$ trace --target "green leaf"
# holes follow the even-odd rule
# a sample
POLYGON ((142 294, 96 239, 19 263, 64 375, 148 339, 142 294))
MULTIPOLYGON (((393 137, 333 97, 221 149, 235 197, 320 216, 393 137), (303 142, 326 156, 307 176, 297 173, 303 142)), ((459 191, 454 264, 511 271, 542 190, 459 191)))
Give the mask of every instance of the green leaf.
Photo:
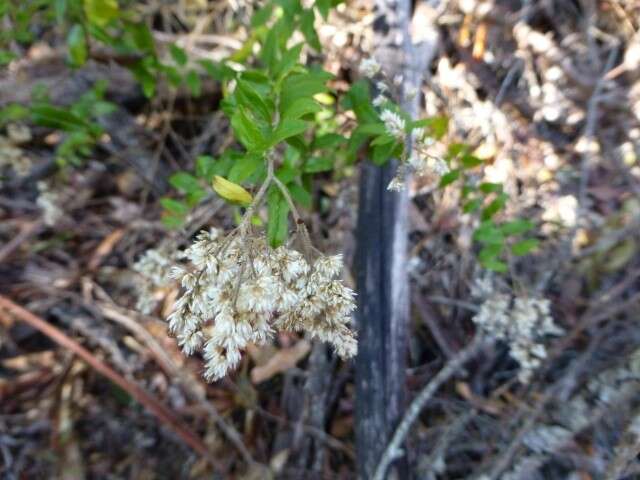
MULTIPOLYGON (((201 155, 196 158, 195 167, 195 172, 197 177, 205 179, 209 184, 215 175, 219 173, 215 171, 217 160, 210 156, 206 155, 201 155)), ((224 174, 220 174, 223 176, 227 173, 225 171, 224 174)))
POLYGON ((221 82, 235 77, 235 72, 230 67, 223 63, 216 63, 208 59, 200 59, 197 63, 201 65, 204 69, 213 79, 221 82))
POLYGON ((501 183, 484 182, 480 184, 478 188, 484 193, 501 193, 503 189, 503 187, 501 183))
POLYGON ((524 219, 520 219, 512 221, 506 222, 499 226, 500 230, 507 236, 514 235, 519 235, 524 233, 534 228, 534 223, 528 220, 524 219))
POLYGON ((84 9, 86 17, 90 22, 102 27, 106 26, 110 21, 118 18, 119 14, 119 9, 117 0, 84 0, 84 9))
POLYGON ((0 125, 13 121, 17 121, 26 119, 30 114, 30 110, 26 107, 20 104, 12 103, 0 109, 0 125))
POLYGON ((67 39, 68 52, 70 63, 75 67, 81 66, 87 61, 88 52, 84 28, 79 24, 75 24, 70 30, 67 39))
POLYGON ((363 80, 359 80, 351 86, 345 98, 343 107, 348 110, 353 110, 360 124, 366 124, 379 123, 378 115, 371 102, 371 98, 368 83, 363 80))
POLYGON ((314 50, 319 51, 322 49, 314 24, 315 20, 315 13, 313 9, 308 9, 303 11, 301 18, 300 29, 303 35, 309 44, 314 50))
POLYGON ((298 43, 283 53, 282 58, 273 70, 274 76, 278 78, 283 78, 291 72, 291 71, 298 62, 302 49, 304 43, 298 43))
POLYGON ((290 106, 282 115, 282 119, 297 119, 306 115, 318 112, 323 109, 318 104, 314 99, 308 98, 299 98, 293 102, 290 106))
POLYGON ((314 149, 321 149, 339 146, 347 142, 347 138, 341 135, 334 133, 328 133, 323 135, 322 135, 315 138, 312 147, 314 149))
MULTIPOLYGON (((54 0, 54 9, 57 23, 62 24, 64 20, 67 9, 67 0, 54 0)), ((0 13, 0 17, 4 14, 0 13)))
POLYGON ((3 66, 8 64, 13 60, 17 58, 17 57, 13 52, 6 50, 0 50, 0 66, 3 66))
POLYGON ((289 206, 279 190, 273 186, 269 191, 267 199, 268 220, 267 229, 267 238, 271 247, 275 248, 283 244, 288 235, 288 222, 289 206))
POLYGON ((424 127, 427 133, 434 138, 439 140, 445 135, 448 130, 448 125, 449 119, 445 116, 437 116, 433 117, 427 118, 411 122, 409 124, 410 129, 424 127))
POLYGON ((506 204, 508 200, 508 194, 501 193, 494 200, 490 202, 488 206, 483 209, 481 216, 482 220, 487 220, 494 216, 498 212, 503 209, 506 204))
POLYGON ((490 244, 483 247, 478 254, 478 258, 481 262, 485 262, 494 259, 499 256, 502 250, 503 244, 490 244))
POLYGON ((375 138, 370 144, 371 146, 384 145, 391 143, 392 143, 396 140, 396 138, 387 133, 385 133, 375 138))
POLYGON ((183 216, 187 214, 189 210, 188 206, 184 202, 173 199, 165 197, 160 200, 160 202, 163 208, 172 214, 178 216, 183 216))
POLYGON ((298 171, 292 167, 288 165, 283 165, 278 168, 275 174, 278 179, 284 184, 287 184, 294 180, 298 175, 298 171))
POLYGON ((127 32, 129 32, 136 47, 144 52, 155 52, 155 43, 151 32, 146 24, 141 22, 136 23, 126 22, 124 27, 127 32))
POLYGON ((67 110, 47 104, 36 104, 31 107, 32 120, 37 124, 47 127, 68 131, 85 130, 88 126, 86 121, 67 110))
POLYGON ((315 5, 315 6, 325 21, 328 19, 328 15, 332 4, 331 0, 316 0, 315 5))
POLYGON ((289 183, 287 187, 292 197, 295 202, 310 210, 312 207, 312 197, 310 193, 300 185, 293 183, 289 183))
POLYGON ((173 187, 185 193, 191 193, 202 190, 202 188, 197 178, 186 172, 177 172, 170 177, 169 182, 173 187))
POLYGON ((475 231, 473 235, 474 240, 486 244, 491 244, 500 245, 504 243, 504 235, 501 230, 490 222, 485 222, 478 227, 475 231))
POLYGON ((307 160, 304 165, 303 171, 306 173, 317 173, 321 172, 330 171, 333 169, 333 158, 326 156, 319 157, 312 157, 307 160))
POLYGON ((395 157, 397 153, 397 147, 401 145, 396 142, 393 142, 374 146, 371 150, 371 159, 373 163, 380 166, 385 164, 391 159, 395 157))
POLYGON ((441 177, 440 184, 439 183, 440 188, 446 187, 456 181, 460 176, 460 170, 456 169, 445 174, 441 177))
POLYGON ((490 270, 500 273, 504 273, 508 270, 507 265, 503 262, 494 258, 489 258, 491 259, 481 260, 480 262, 482 266, 490 270))
POLYGON ((156 89, 156 77, 149 70, 141 60, 129 68, 136 78, 141 85, 144 94, 147 98, 151 98, 154 94, 156 89))
POLYGON ((259 27, 265 24, 271 18, 273 9, 273 4, 269 2, 264 6, 256 11, 251 18, 251 25, 254 29, 259 27))
POLYGON ((466 213, 470 213, 477 210, 481 206, 483 202, 482 199, 478 198, 477 199, 473 199, 468 201, 464 203, 463 208, 463 212, 466 213))
POLYGON ((179 216, 171 214, 167 212, 167 213, 163 214, 161 218, 163 225, 169 229, 178 229, 182 227, 186 219, 184 216, 179 216))
POLYGON ((263 155, 250 153, 235 161, 228 174, 229 180, 236 183, 242 183, 251 177, 259 168, 264 166, 264 159, 263 155))
POLYGON ((175 66, 171 65, 162 65, 162 69, 166 74, 170 84, 175 88, 178 88, 183 82, 183 78, 179 70, 175 66))
POLYGON ((459 155, 468 152, 468 146, 464 144, 460 143, 454 143, 450 145, 449 146, 447 152, 447 156, 451 158, 457 157, 459 155))
POLYGON ((198 73, 194 70, 190 70, 185 77, 185 81, 194 97, 199 97, 201 94, 201 82, 198 73))
POLYGON ((356 130, 360 133, 376 136, 383 135, 387 133, 384 124, 380 123, 371 123, 367 124, 363 124, 358 126, 356 130))
POLYGON ((260 60, 265 64, 269 71, 274 72, 278 64, 278 53, 279 55, 278 46, 278 26, 281 22, 281 19, 268 32, 264 42, 262 45, 259 55, 260 60))
POLYGON ((269 139, 269 147, 274 146, 290 137, 292 137, 302 133, 307 130, 307 123, 301 120, 286 118, 284 118, 271 135, 269 139))
POLYGON ((464 168, 469 169, 483 164, 482 160, 470 154, 467 153, 462 156, 461 161, 462 164, 464 168))
POLYGON ((526 255, 537 248, 539 245, 539 240, 533 238, 529 238, 518 242, 513 244, 511 248, 512 253, 517 256, 521 256, 526 255))
POLYGON ((292 104, 299 98, 309 98, 318 93, 329 91, 325 84, 331 75, 325 72, 312 72, 314 73, 295 74, 288 77, 283 81, 280 96, 280 103, 279 108, 281 113, 287 111, 292 104))
POLYGON ((254 111, 267 123, 271 123, 272 111, 267 105, 258 92, 247 82, 243 80, 238 80, 235 95, 239 104, 252 111, 254 111))
POLYGON ((262 151, 266 149, 267 147, 264 136, 261 130, 256 126, 255 121, 249 118, 244 108, 239 107, 233 115, 231 119, 231 125, 238 139, 248 150, 253 151, 253 150, 262 151))
POLYGON ((186 66, 188 59, 188 57, 184 49, 180 47, 175 44, 169 44, 169 50, 170 54, 175 63, 180 66, 186 66))

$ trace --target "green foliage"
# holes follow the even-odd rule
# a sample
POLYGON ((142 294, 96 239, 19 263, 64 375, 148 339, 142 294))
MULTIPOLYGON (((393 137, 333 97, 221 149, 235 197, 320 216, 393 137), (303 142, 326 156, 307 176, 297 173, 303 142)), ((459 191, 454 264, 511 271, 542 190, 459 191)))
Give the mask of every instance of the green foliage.
MULTIPOLYGON (((443 141, 448 129, 448 118, 443 116, 413 119, 391 100, 376 92, 376 101, 369 80, 354 82, 339 101, 330 87, 333 76, 316 65, 301 64, 303 52, 320 52, 321 46, 315 27, 316 19, 327 19, 329 12, 342 0, 317 0, 307 9, 300 0, 269 0, 250 18, 251 30, 243 45, 223 61, 193 60, 179 44, 168 45, 165 50, 157 47, 151 31, 135 12, 135 5, 120 0, 29 0, 13 3, 11 8, 0 0, 0 14, 9 16, 12 29, 0 31, 0 66, 16 58, 10 48, 11 42, 27 45, 35 40, 33 22, 65 32, 68 66, 79 69, 89 60, 95 47, 103 45, 130 59, 127 65, 147 98, 157 95, 159 81, 165 81, 172 89, 184 87, 195 97, 202 95, 203 81, 207 76, 221 85, 224 96, 220 107, 227 117, 237 144, 222 151, 196 158, 193 172, 176 172, 169 180, 177 194, 162 199, 163 221, 169 228, 179 228, 193 207, 225 185, 236 185, 249 197, 267 177, 267 161, 275 161, 275 174, 280 186, 271 185, 266 195, 267 214, 266 233, 272 247, 285 243, 289 233, 290 201, 305 208, 313 207, 312 180, 315 175, 341 175, 364 153, 376 165, 384 165, 393 157, 407 163, 411 152, 403 137, 420 132, 419 142, 443 141), (400 128, 390 131, 381 114, 386 110, 398 116, 400 128), (305 39, 294 45, 288 44, 291 37, 305 39), (355 124, 343 120, 348 111, 355 124)), ((502 184, 474 181, 484 162, 474 155, 468 144, 450 144, 442 165, 439 188, 460 187, 461 211, 478 219, 473 237, 478 246, 478 259, 484 267, 501 272, 506 270, 505 255, 526 255, 537 248, 538 241, 529 235, 535 226, 526 219, 503 220, 504 211, 510 200, 502 184)), ((0 123, 29 119, 34 123, 61 132, 63 138, 56 151, 60 164, 77 164, 90 154, 103 132, 96 120, 113 110, 114 106, 104 100, 105 85, 99 83, 71 106, 52 105, 43 95, 35 95, 31 105, 9 105, 0 111, 0 123)), ((239 209, 242 202, 234 202, 222 195, 239 209)))

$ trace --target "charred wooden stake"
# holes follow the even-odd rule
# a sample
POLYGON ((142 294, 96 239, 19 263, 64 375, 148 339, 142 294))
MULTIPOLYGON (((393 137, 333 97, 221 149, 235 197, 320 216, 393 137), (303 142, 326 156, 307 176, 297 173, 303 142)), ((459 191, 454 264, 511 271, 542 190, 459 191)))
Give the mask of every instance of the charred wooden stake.
MULTIPOLYGON (((397 169, 397 161, 391 161, 382 168, 366 162, 361 170, 356 262, 358 302, 358 355, 356 359, 356 440, 359 478, 372 479, 376 467, 403 413, 405 405, 405 361, 409 307, 409 291, 407 269, 407 221, 408 201, 407 192, 391 192, 386 189, 397 169)), ((435 51, 435 36, 429 41, 414 45, 409 35, 411 0, 377 0, 374 26, 376 42, 375 57, 382 64, 388 79, 402 75, 402 107, 414 117, 418 111, 418 96, 406 94, 420 87, 422 77, 435 51)), ((395 464, 400 478, 406 478, 406 460, 401 460, 395 464)), ((418 31, 428 29, 431 25, 418 25, 418 31)))

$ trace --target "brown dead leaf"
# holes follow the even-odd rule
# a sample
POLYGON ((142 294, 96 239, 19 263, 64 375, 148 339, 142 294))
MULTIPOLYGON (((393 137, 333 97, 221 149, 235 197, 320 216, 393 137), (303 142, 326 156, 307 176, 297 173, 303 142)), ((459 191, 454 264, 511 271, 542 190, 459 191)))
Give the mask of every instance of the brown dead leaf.
POLYGON ((92 255, 88 263, 88 268, 93 271, 99 267, 102 262, 111 252, 116 245, 124 235, 126 229, 122 228, 118 228, 112 232, 106 237, 103 239, 92 255))
POLYGON ((263 365, 255 366, 251 372, 251 380, 255 385, 269 379, 277 374, 285 371, 293 367, 303 358, 307 355, 310 350, 310 343, 305 340, 301 340, 292 347, 279 350, 263 365))

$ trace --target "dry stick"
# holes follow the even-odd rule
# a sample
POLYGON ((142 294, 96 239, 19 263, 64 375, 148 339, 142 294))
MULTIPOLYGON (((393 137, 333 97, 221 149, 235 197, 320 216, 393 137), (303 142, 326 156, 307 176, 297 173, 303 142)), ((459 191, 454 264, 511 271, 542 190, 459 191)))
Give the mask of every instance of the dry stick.
POLYGON ((174 431, 185 443, 219 469, 219 464, 212 456, 207 447, 198 436, 182 423, 180 419, 167 407, 153 397, 138 385, 129 381, 93 355, 86 349, 75 341, 69 338, 64 332, 0 294, 0 317, 7 317, 6 311, 10 313, 47 336, 52 340, 77 355, 99 373, 103 375, 128 393, 174 431))
POLYGON ((105 317, 114 321, 128 329, 135 335, 144 342, 162 368, 185 389, 187 393, 201 405, 213 419, 218 427, 236 448, 248 464, 255 464, 256 462, 244 444, 240 434, 233 426, 228 424, 213 405, 208 401, 204 393, 193 387, 189 381, 184 378, 180 368, 166 352, 154 337, 140 324, 121 311, 114 305, 104 302, 97 302, 97 306, 105 317))
POLYGON ((471 344, 461 351, 444 366, 438 373, 422 390, 412 402, 384 452, 374 474, 373 480, 384 480, 389 465, 403 454, 401 447, 413 424, 426 404, 431 399, 442 384, 453 376, 465 363, 488 345, 489 341, 481 334, 477 334, 471 344))

